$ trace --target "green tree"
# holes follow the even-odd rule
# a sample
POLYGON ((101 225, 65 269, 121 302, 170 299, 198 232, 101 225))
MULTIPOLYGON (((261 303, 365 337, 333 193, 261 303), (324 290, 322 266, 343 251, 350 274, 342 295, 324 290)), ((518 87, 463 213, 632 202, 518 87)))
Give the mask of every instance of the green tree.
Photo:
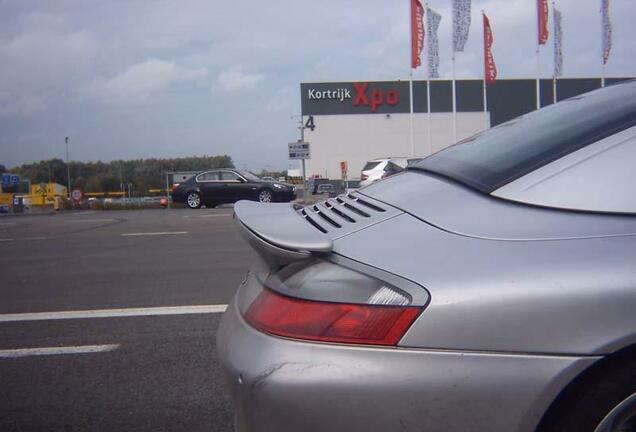
MULTIPOLYGON (((165 173, 169 171, 200 171, 217 168, 233 168, 234 164, 230 156, 226 155, 212 156, 205 155, 182 158, 123 160, 118 160, 105 163, 100 161, 94 162, 84 162, 70 161, 69 166, 73 187, 82 187, 88 192, 106 192, 119 191, 121 182, 126 183, 132 183, 133 191, 139 194, 146 194, 149 189, 158 189, 165 186, 165 173)), ((67 185, 67 167, 65 162, 60 159, 52 159, 29 164, 24 164, 15 168, 11 171, 21 175, 23 179, 29 179, 33 183, 38 183, 52 181, 63 185, 67 185)))

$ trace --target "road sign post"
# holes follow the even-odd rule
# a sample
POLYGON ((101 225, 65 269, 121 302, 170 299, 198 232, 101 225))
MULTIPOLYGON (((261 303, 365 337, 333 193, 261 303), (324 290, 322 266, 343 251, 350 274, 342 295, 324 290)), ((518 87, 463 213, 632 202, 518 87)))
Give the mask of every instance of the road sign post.
POLYGON ((306 173, 305 160, 311 158, 310 149, 309 143, 304 141, 304 135, 303 130, 305 129, 301 127, 301 140, 293 143, 289 143, 288 146, 289 160, 301 160, 302 166, 303 190, 304 200, 306 203, 307 192, 306 173))
POLYGON ((301 160, 310 159, 310 146, 308 142, 299 141, 288 144, 289 160, 301 160))

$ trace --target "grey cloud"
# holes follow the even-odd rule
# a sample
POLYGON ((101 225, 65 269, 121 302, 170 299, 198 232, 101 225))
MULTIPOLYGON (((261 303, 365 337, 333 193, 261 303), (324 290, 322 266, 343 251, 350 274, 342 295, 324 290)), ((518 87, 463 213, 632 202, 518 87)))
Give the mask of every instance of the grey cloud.
POLYGON ((152 58, 133 65, 122 72, 110 78, 99 78, 84 88, 81 93, 85 95, 101 99, 107 102, 122 103, 133 103, 144 102, 152 95, 177 84, 201 79, 207 77, 207 70, 203 68, 190 68, 178 65, 172 62, 152 58))
POLYGON ((214 85, 212 90, 229 91, 227 92, 246 91, 253 90, 264 78, 263 74, 245 72, 242 67, 232 67, 220 72, 214 85))
MULTIPOLYGON (((408 79, 409 69, 409 10, 407 1, 351 0, 244 2, 213 0, 158 1, 152 0, 58 0, 54 1, 5 0, 0 3, 0 164, 10 165, 63 154, 63 136, 72 135, 72 158, 97 159, 167 156, 229 152, 239 166, 257 169, 265 165, 287 168, 285 144, 297 138, 296 122, 289 117, 299 113, 299 82, 367 79, 408 79)), ((531 77, 536 73, 536 13, 534 0, 473 0, 473 21, 465 53, 457 55, 456 72, 459 78, 479 78, 482 74, 481 8, 487 10, 496 40, 493 48, 500 78, 531 77)), ((591 76, 600 74, 599 0, 556 0, 563 14, 565 76, 591 76)), ((627 76, 636 74, 636 42, 631 29, 636 13, 633 0, 611 0, 614 41, 607 76, 627 76)), ((429 0, 429 6, 443 14, 440 30, 440 72, 443 78, 451 77, 450 28, 450 0, 429 0)), ((540 52, 544 77, 552 72, 552 40, 540 52)), ((415 70, 415 79, 423 79, 424 69, 415 70)))

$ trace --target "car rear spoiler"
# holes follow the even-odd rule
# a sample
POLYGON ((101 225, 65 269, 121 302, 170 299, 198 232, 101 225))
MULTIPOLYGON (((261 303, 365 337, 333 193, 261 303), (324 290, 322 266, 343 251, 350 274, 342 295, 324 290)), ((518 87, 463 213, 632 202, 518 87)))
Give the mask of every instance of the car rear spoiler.
POLYGON ((331 239, 318 231, 304 220, 288 203, 261 203, 250 201, 238 201, 234 207, 234 218, 241 229, 241 233, 255 250, 270 264, 278 266, 294 261, 305 259, 316 253, 329 253, 333 247, 333 243, 331 239))

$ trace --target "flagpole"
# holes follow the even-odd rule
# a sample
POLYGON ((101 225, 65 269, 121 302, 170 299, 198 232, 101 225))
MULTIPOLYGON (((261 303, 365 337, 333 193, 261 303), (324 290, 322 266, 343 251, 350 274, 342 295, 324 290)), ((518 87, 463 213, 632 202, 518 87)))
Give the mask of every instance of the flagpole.
POLYGON ((601 83, 601 87, 605 87, 605 65, 606 67, 603 56, 602 55, 602 66, 601 83))
POLYGON ((409 90, 410 112, 410 142, 411 156, 414 156, 414 123, 413 118, 414 114, 413 89, 413 34, 414 29, 413 24, 414 17, 413 16, 414 13, 412 0, 408 0, 409 4, 410 15, 410 30, 411 48, 409 62, 410 67, 409 80, 409 90))
POLYGON ((433 154, 432 133, 431 110, 431 98, 430 93, 431 89, 430 84, 430 77, 427 77, 427 108, 428 140, 429 154, 433 154))
POLYGON ((453 51, 452 58, 452 100, 453 122, 453 144, 457 142, 457 130, 456 95, 456 79, 455 56, 455 51, 453 51))
POLYGON ((414 145, 414 112, 413 89, 413 68, 411 68, 410 71, 409 87, 410 101, 410 138, 411 156, 415 156, 414 145))
POLYGON ((408 0, 409 4, 409 9, 411 12, 411 19, 410 32, 409 36, 411 40, 411 49, 409 61, 409 106, 410 110, 409 121, 410 136, 411 146, 411 156, 415 156, 415 140, 413 128, 413 12, 413 0, 408 0))
POLYGON ((536 1, 537 15, 537 38, 536 61, 536 108, 538 111, 541 107, 540 84, 540 45, 541 47, 540 41, 541 37, 540 30, 540 19, 541 21, 540 15, 541 11, 540 10, 539 1, 536 1))
MULTIPOLYGON (((554 0, 552 2, 553 13, 554 31, 553 37, 554 39, 554 48, 555 52, 557 48, 557 20, 556 5, 556 1, 554 0)), ((557 96, 557 83, 556 64, 553 70, 552 91, 553 89, 553 104, 556 104, 558 99, 557 96)), ((554 59, 556 62, 556 55, 554 55, 554 59)))
MULTIPOLYGON (((431 107, 430 84, 430 46, 427 42, 427 63, 426 74, 427 96, 427 139, 428 143, 429 155, 433 153, 431 122, 431 107)), ((428 3, 426 0, 425 5, 425 13, 426 23, 429 24, 429 12, 428 3)), ((430 29, 426 24, 426 33, 429 39, 431 36, 430 29)))
POLYGON ((486 71, 486 51, 485 28, 485 19, 484 21, 485 13, 482 8, 482 27, 483 27, 482 31, 484 39, 483 44, 483 56, 484 66, 483 89, 482 87, 483 95, 483 102, 485 122, 485 129, 489 128, 488 110, 487 99, 486 71))

